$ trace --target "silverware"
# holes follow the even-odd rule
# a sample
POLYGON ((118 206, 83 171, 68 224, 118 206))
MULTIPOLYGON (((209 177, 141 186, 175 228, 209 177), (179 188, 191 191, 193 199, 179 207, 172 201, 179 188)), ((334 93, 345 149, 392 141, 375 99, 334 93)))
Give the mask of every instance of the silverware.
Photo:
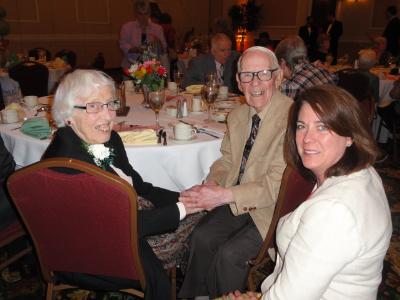
POLYGON ((163 145, 166 146, 167 146, 167 135, 165 131, 162 132, 163 141, 163 145))
POLYGON ((158 140, 158 144, 161 144, 162 140, 161 142, 162 139, 163 129, 160 129, 157 134, 158 140))
POLYGON ((188 122, 181 120, 178 121, 188 125, 192 126, 193 128, 196 132, 196 133, 200 133, 208 135, 215 138, 221 138, 221 137, 215 134, 211 133, 205 129, 203 128, 199 128, 188 122))

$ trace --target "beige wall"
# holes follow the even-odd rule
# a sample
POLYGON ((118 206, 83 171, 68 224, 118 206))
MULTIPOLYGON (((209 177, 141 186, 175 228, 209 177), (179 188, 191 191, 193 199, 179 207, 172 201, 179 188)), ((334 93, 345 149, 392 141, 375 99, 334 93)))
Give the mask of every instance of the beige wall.
MULTIPOLYGON (((37 46, 47 47, 53 54, 60 49, 65 48, 74 50, 78 56, 78 65, 88 65, 99 51, 103 52, 106 59, 106 67, 118 67, 122 56, 118 47, 118 36, 121 25, 132 18, 131 0, 0 0, 0 5, 6 8, 8 13, 7 20, 11 26, 11 34, 6 38, 10 40, 10 52, 22 52, 37 46)), ((339 52, 354 54, 362 47, 368 45, 370 35, 381 34, 386 23, 384 11, 388 4, 400 4, 400 0, 359 0, 351 4, 348 0, 340 0, 337 11, 338 19, 344 23, 344 34, 341 40, 339 52)), ((177 32, 177 38, 180 42, 184 34, 193 27, 197 33, 207 34, 211 25, 216 18, 224 18, 229 20, 227 13, 230 7, 240 0, 157 0, 161 10, 170 14, 177 32)), ((298 27, 302 25, 306 17, 311 12, 312 0, 259 0, 258 3, 263 5, 261 26, 254 34, 257 38, 258 32, 268 31, 273 39, 280 39, 288 35, 297 34, 298 27)))
MULTIPOLYGON (((132 11, 131 0, 4 0, 0 0, 0 5, 7 9, 7 15, 6 20, 11 24, 11 34, 6 37, 10 42, 9 51, 14 52, 25 52, 29 49, 39 46, 48 48, 53 55, 62 48, 74 50, 78 57, 78 65, 86 66, 90 64, 98 51, 103 52, 106 60, 106 67, 118 67, 121 60, 121 53, 118 47, 118 37, 121 25, 132 18, 132 11)), ((207 32, 209 21, 209 1, 183 0, 159 0, 158 3, 162 11, 172 14, 174 25, 177 29, 177 37, 181 38, 183 34, 193 27, 199 32, 207 32)), ((213 5, 223 2, 214 1, 213 5)))

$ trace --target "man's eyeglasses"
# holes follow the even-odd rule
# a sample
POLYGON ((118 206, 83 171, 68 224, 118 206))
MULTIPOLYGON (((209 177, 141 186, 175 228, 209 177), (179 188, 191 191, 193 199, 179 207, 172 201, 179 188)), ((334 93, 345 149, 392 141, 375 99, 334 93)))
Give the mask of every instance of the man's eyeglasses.
POLYGON ((86 105, 82 106, 74 105, 73 107, 77 109, 82 109, 86 110, 87 113, 97 113, 101 111, 105 105, 109 111, 115 111, 119 109, 121 105, 120 101, 118 100, 113 100, 108 102, 107 103, 97 102, 86 103, 86 105))
POLYGON ((279 69, 277 68, 273 69, 263 70, 260 71, 254 72, 242 72, 238 73, 240 82, 244 83, 248 83, 252 81, 253 81, 255 75, 261 81, 267 81, 271 80, 273 72, 277 71, 279 69))

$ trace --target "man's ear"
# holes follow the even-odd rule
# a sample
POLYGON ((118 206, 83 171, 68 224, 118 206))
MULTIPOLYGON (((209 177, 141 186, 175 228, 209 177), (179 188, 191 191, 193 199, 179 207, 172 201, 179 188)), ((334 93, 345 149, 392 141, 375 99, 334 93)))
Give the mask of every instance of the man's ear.
POLYGON ((275 77, 275 86, 278 90, 283 80, 283 72, 281 68, 278 68, 278 70, 274 72, 276 73, 275 77))
POLYGON ((238 73, 236 73, 236 80, 238 85, 238 89, 242 92, 243 92, 240 80, 239 79, 238 73))

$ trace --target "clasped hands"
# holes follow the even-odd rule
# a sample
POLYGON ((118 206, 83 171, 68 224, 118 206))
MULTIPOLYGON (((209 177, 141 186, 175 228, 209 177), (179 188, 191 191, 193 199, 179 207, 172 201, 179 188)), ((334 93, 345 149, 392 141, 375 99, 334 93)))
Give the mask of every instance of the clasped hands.
POLYGON ((189 214, 205 210, 209 211, 219 206, 233 202, 233 195, 232 191, 226 188, 222 187, 218 185, 214 182, 208 182, 202 185, 196 185, 185 191, 181 192, 179 199, 185 206, 187 214, 189 214))

